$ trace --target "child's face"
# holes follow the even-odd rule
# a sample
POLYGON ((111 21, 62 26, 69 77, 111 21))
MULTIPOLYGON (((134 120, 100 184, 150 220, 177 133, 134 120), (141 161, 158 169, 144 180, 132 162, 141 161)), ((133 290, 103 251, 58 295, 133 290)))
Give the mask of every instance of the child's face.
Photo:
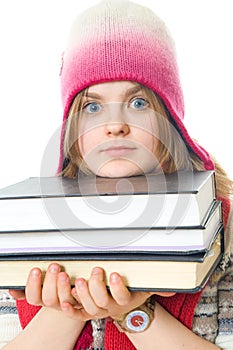
POLYGON ((141 90, 140 86, 129 81, 117 81, 94 85, 89 88, 84 102, 84 106, 80 117, 78 146, 82 157, 90 170, 94 173, 100 176, 113 177, 123 177, 147 173, 156 168, 158 164, 155 153, 158 142, 156 136, 157 129, 155 113, 150 107, 146 94, 141 90))

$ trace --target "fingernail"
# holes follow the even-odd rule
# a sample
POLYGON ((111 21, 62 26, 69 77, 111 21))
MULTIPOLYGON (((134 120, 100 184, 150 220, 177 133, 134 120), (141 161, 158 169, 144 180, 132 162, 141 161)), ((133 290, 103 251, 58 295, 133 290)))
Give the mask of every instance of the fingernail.
POLYGON ((31 276, 34 277, 38 277, 40 274, 40 270, 36 268, 31 271, 31 276))
POLYGON ((73 296, 77 296, 77 292, 75 288, 72 288, 71 293, 73 296))
POLYGON ((75 286, 79 289, 80 289, 84 288, 85 284, 85 280, 80 278, 81 279, 77 279, 75 282, 75 286))
POLYGON ((112 273, 110 279, 111 277, 111 282, 116 283, 114 282, 118 282, 120 279, 119 275, 116 273, 112 273))
POLYGON ((66 273, 60 273, 58 276, 60 281, 63 282, 69 281, 68 280, 68 275, 67 277, 66 273))
POLYGON ((94 275, 98 275, 102 273, 102 269, 98 267, 97 267, 93 268, 93 269, 91 274, 94 275))
POLYGON ((49 267, 50 272, 55 273, 57 273, 59 270, 59 266, 55 264, 51 264, 49 267))

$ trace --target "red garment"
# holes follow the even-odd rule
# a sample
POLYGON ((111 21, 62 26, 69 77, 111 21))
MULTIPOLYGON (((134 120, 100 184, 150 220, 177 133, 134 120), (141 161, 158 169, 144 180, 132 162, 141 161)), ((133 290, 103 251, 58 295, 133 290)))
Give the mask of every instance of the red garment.
MULTIPOLYGON (((190 329, 192 328, 192 322, 195 308, 201 295, 202 291, 190 294, 186 293, 178 293, 171 297, 165 297, 155 296, 155 300, 160 304, 171 314, 182 323, 190 329)), ((107 322, 105 334, 105 341, 104 350, 135 350, 135 348, 128 338, 124 333, 120 333, 112 322, 107 322)), ((17 300, 17 305, 19 317, 23 329, 31 320, 40 309, 41 307, 29 305, 26 300, 17 300)), ((75 346, 74 350, 86 350, 91 345, 92 339, 92 330, 91 323, 89 320, 84 328, 75 346)), ((222 198, 217 198, 222 201, 223 209, 223 218, 224 226, 226 225, 230 209, 230 200, 222 198)))

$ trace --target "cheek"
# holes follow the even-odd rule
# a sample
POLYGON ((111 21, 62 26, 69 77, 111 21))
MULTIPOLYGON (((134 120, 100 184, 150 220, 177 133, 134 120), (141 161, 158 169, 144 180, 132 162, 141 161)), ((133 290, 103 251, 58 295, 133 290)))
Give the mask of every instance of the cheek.
POLYGON ((78 140, 78 144, 80 151, 81 155, 83 158, 93 150, 96 148, 100 141, 99 139, 100 131, 98 132, 95 128, 94 130, 83 133, 79 136, 78 140))
POLYGON ((157 119, 153 110, 151 113, 147 114, 144 118, 140 119, 136 125, 136 123, 132 124, 132 134, 135 140, 137 140, 144 147, 153 152, 155 152, 156 149, 158 144, 158 126, 157 119))
POLYGON ((158 144, 158 140, 154 134, 150 132, 139 129, 136 129, 134 133, 135 136, 134 137, 141 146, 144 147, 150 151, 154 153, 156 150, 158 144))

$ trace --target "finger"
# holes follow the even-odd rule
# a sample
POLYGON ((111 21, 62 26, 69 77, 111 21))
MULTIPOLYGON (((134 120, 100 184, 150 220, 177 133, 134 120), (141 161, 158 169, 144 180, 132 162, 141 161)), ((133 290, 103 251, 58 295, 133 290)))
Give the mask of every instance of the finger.
POLYGON ((57 280, 57 289, 58 297, 61 305, 64 302, 71 303, 69 304, 73 305, 77 304, 77 302, 72 295, 71 290, 71 286, 70 279, 68 274, 64 272, 60 272, 58 275, 57 280))
POLYGON ((80 299, 79 298, 75 287, 74 286, 71 290, 71 293, 73 297, 74 297, 76 301, 80 303, 80 299))
POLYGON ((25 299, 25 291, 23 290, 10 290, 8 291, 10 295, 14 298, 18 300, 23 299, 25 299))
POLYGON ((91 295, 93 300, 94 300, 96 305, 101 308, 107 308, 107 304, 108 305, 110 300, 110 296, 107 290, 105 281, 104 280, 104 272, 102 268, 97 267, 92 270, 91 276, 88 283, 89 289, 91 295))
POLYGON ((40 269, 39 268, 35 268, 30 271, 26 285, 25 291, 25 295, 27 300, 29 304, 36 305, 42 305, 42 273, 40 269))
POLYGON ((45 306, 57 306, 59 305, 59 301, 57 293, 57 277, 61 269, 60 265, 56 263, 51 263, 53 264, 50 264, 46 273, 44 280, 42 292, 42 299, 45 306))
POLYGON ((120 275, 119 274, 114 272, 110 276, 110 291, 112 296, 117 303, 118 304, 123 306, 128 304, 131 298, 131 294, 125 285, 120 275))
POLYGON ((61 305, 61 310, 70 318, 77 319, 81 319, 84 323, 88 320, 90 319, 90 315, 88 315, 86 311, 82 308, 83 309, 77 308, 77 306, 72 305, 67 302, 63 302, 61 305))
POLYGON ((79 309, 75 309, 74 306, 69 303, 64 301, 64 302, 61 303, 61 310, 65 313, 66 313, 67 316, 71 318, 76 318, 81 317, 81 314, 79 309))
POLYGON ((78 278, 75 282, 75 286, 78 297, 80 301, 87 313, 91 315, 95 315, 98 313, 99 309, 97 305, 95 303, 90 294, 87 281, 86 280, 82 278, 78 278))
POLYGON ((83 304, 82 306, 80 299, 78 295, 75 287, 73 287, 71 291, 71 293, 73 297, 75 300, 76 304, 76 308, 79 307, 79 308, 83 308, 83 304))
POLYGON ((170 297, 175 295, 177 293, 173 292, 151 292, 148 294, 153 295, 158 295, 164 297, 170 297))

